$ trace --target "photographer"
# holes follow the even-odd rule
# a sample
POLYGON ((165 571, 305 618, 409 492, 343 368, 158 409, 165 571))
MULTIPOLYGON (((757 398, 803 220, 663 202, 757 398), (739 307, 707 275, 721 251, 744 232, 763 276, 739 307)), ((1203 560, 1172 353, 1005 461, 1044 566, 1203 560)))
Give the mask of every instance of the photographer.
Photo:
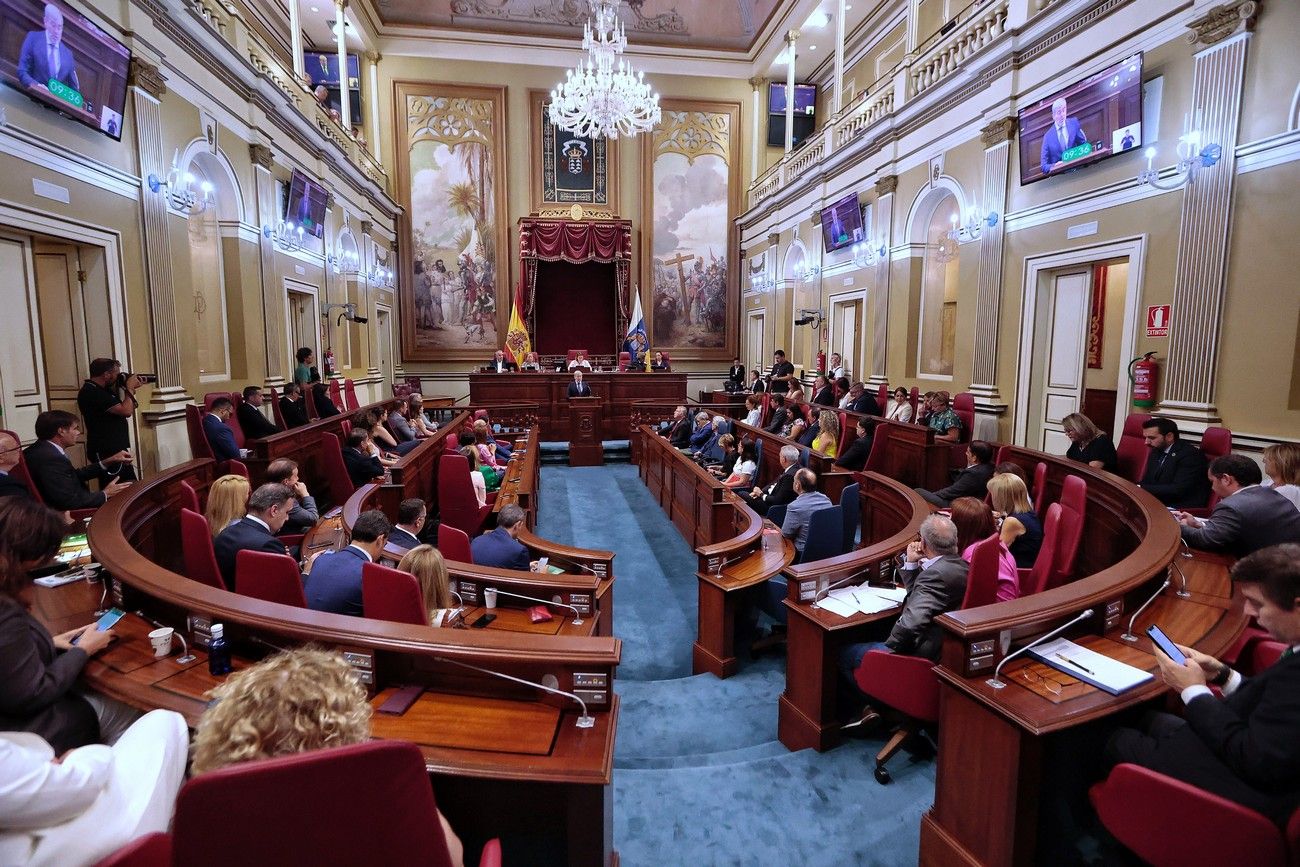
POLYGON ((90 363, 89 376, 78 393, 78 404, 86 429, 86 456, 89 463, 98 462, 103 472, 101 480, 105 485, 114 480, 131 481, 137 478, 132 463, 115 462, 111 459, 120 452, 130 448, 129 420, 135 413, 138 403, 135 393, 138 388, 154 378, 135 374, 123 376, 120 361, 108 358, 97 358, 90 363))

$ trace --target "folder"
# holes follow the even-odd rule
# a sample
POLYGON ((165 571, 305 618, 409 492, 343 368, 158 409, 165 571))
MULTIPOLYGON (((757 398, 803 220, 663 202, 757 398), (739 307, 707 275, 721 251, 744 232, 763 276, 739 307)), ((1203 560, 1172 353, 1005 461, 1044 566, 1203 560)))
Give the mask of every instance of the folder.
POLYGON ((1114 695, 1118 695, 1134 687, 1152 680, 1153 674, 1089 649, 1067 639, 1062 638, 1028 649, 1027 654, 1068 675, 1114 695))

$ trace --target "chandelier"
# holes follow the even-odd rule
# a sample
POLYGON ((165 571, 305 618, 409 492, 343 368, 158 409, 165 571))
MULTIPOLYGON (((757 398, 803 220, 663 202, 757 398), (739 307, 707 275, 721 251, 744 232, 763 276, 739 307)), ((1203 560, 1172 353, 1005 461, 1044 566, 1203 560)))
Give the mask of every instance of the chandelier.
POLYGON ((578 136, 617 138, 621 135, 632 136, 652 129, 661 119, 658 95, 644 81, 644 73, 634 73, 630 64, 621 56, 627 45, 625 29, 617 13, 620 0, 589 0, 592 16, 584 25, 583 48, 588 57, 575 68, 567 70, 565 80, 552 91, 549 112, 551 123, 578 136))

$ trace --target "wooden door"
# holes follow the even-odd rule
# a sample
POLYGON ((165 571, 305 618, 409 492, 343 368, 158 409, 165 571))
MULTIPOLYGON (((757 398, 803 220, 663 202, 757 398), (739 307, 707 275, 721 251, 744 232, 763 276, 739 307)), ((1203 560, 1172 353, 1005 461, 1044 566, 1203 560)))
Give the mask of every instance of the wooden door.
POLYGON ((1063 454, 1071 445, 1064 433, 1062 418, 1079 410, 1082 401, 1091 275, 1085 270, 1066 272, 1055 275, 1049 285, 1045 316, 1041 321, 1040 337, 1045 341, 1042 375, 1036 379, 1042 385, 1037 397, 1040 408, 1041 434, 1036 447, 1048 453, 1063 454))

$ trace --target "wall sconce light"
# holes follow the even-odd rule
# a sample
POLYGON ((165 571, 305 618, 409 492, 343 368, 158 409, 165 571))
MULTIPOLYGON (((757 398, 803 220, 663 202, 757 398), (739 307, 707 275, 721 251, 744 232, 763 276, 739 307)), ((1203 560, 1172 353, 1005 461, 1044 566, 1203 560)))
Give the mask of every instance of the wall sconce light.
POLYGON ((330 255, 327 261, 334 274, 351 275, 359 275, 361 272, 359 255, 354 251, 345 251, 338 254, 330 255))
POLYGON ((377 264, 365 273, 367 281, 373 284, 391 288, 393 284, 393 272, 377 264))
POLYGON ((1146 168, 1138 173, 1138 183, 1166 191, 1175 190, 1194 182, 1199 169, 1214 167, 1222 157, 1222 147, 1215 142, 1202 146, 1201 114, 1198 109, 1193 127, 1190 117, 1185 114, 1183 134, 1178 139, 1177 152, 1179 159, 1173 177, 1163 183, 1159 179, 1159 171, 1154 166, 1155 146, 1148 146, 1144 152, 1147 160, 1146 168))
POLYGON ((183 211, 189 214, 202 214, 213 202, 214 185, 207 181, 200 182, 196 191, 195 186, 196 179, 191 172, 181 172, 177 164, 178 152, 173 159, 172 165, 165 178, 161 178, 156 174, 151 173, 145 182, 152 193, 165 196, 168 203, 174 210, 183 211))
POLYGON ((992 228, 1000 221, 1000 215, 992 210, 982 217, 978 217, 976 209, 972 208, 968 213, 965 223, 960 225, 958 215, 954 214, 951 218, 952 228, 948 234, 949 238, 957 242, 979 240, 985 227, 992 228))
POLYGON ((866 241, 860 241, 851 246, 853 263, 860 268, 866 268, 885 258, 888 252, 883 242, 876 247, 866 241))
POLYGON ((821 268, 818 266, 809 265, 804 269, 800 276, 801 281, 805 283, 809 283, 820 276, 821 268))
POLYGON ((263 236, 272 240, 279 249, 287 251, 303 250, 306 235, 303 227, 297 226, 291 221, 281 221, 273 228, 269 225, 263 225, 262 230, 263 236))

